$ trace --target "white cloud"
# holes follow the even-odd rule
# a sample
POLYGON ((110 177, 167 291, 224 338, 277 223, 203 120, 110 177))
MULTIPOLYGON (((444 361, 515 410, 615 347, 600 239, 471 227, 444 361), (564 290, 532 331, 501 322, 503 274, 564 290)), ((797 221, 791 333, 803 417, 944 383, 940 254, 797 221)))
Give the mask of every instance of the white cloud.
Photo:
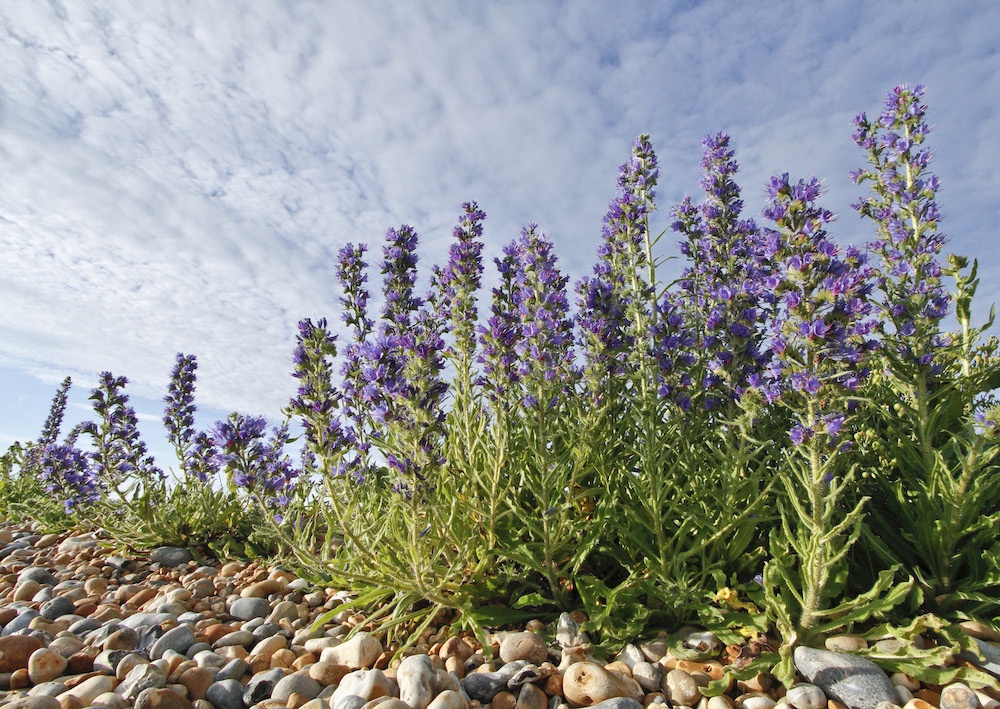
POLYGON ((1000 260, 991 244, 997 174, 1000 61, 990 29, 1000 21, 998 5, 840 2, 747 4, 715 2, 669 4, 580 2, 553 4, 256 2, 248 6, 162 1, 131 5, 79 0, 62 4, 17 3, 0 12, 0 363, 54 379, 108 369, 131 377, 139 393, 160 396, 177 350, 199 355, 199 398, 214 407, 276 413, 295 385, 287 373, 298 318, 336 315, 333 258, 346 241, 370 241, 375 262, 385 228, 411 222, 423 236, 423 263, 443 259, 460 202, 476 198, 487 213, 487 255, 493 256, 531 220, 553 235, 563 266, 577 278, 589 270, 616 174, 636 133, 650 132, 661 161, 661 228, 671 205, 697 189, 700 140, 707 132, 730 130, 741 161, 748 214, 759 211, 762 180, 777 170, 826 178, 829 206, 842 214, 836 235, 846 241, 864 241, 867 233, 848 207, 858 194, 845 175, 862 158, 849 139, 854 112, 877 112, 881 95, 899 80, 925 81, 937 130, 932 135, 954 249, 981 257, 986 298, 998 299, 1000 260))

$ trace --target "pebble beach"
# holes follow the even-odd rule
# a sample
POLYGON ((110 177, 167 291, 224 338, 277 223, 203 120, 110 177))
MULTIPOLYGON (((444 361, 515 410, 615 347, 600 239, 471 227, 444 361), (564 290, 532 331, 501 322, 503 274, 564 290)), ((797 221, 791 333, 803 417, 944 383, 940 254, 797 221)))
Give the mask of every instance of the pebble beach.
MULTIPOLYGON (((364 614, 336 609, 351 597, 342 591, 314 587, 283 568, 258 563, 198 561, 185 549, 164 546, 131 558, 112 553, 96 532, 45 534, 26 524, 0 523, 0 709, 278 709, 580 709, 768 709, 775 706, 796 709, 1000 709, 1000 683, 977 689, 958 682, 945 686, 923 684, 904 674, 889 675, 849 650, 867 646, 862 637, 830 636, 823 648, 797 648, 794 657, 798 678, 792 687, 781 686, 768 673, 731 684, 723 696, 705 697, 700 689, 724 675, 727 665, 744 662, 775 641, 764 638, 728 646, 702 628, 685 629, 685 645, 697 653, 697 660, 675 658, 662 638, 638 638, 610 660, 594 660, 576 614, 564 614, 550 624, 537 620, 490 634, 491 659, 475 636, 444 624, 429 628, 403 659, 392 659, 398 647, 369 632, 364 614), (315 620, 331 616, 317 628, 315 620)), ((994 677, 1000 677, 1000 638, 983 626, 967 625, 985 658, 964 658, 994 677)))

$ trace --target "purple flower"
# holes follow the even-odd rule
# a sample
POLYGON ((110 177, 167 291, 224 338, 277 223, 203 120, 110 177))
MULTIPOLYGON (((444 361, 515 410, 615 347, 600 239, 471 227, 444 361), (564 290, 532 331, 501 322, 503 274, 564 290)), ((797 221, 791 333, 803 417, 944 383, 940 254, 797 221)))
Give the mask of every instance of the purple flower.
POLYGON ((91 464, 90 456, 72 445, 59 445, 51 442, 44 448, 39 461, 40 479, 46 491, 62 502, 65 510, 69 512, 78 506, 97 501, 100 497, 98 478, 91 464))
POLYGON ((596 395, 603 390, 608 376, 624 371, 624 362, 630 358, 636 363, 648 354, 649 329, 652 315, 648 304, 652 299, 650 279, 647 273, 651 266, 647 249, 649 242, 647 217, 654 208, 655 187, 658 177, 657 160, 647 134, 636 137, 630 160, 621 166, 617 183, 618 193, 612 201, 604 218, 603 242, 598 251, 599 260, 593 269, 593 276, 585 278, 577 285, 580 337, 589 389, 596 395), (645 351, 637 346, 639 342, 646 342, 645 351))
MULTIPOLYGON (((658 325, 660 346, 668 350, 658 357, 671 367, 661 373, 669 379, 678 365, 672 349, 680 344, 691 349, 683 364, 689 368, 697 362, 709 371, 700 381, 710 390, 701 394, 705 408, 716 406, 723 400, 737 400, 766 366, 768 354, 763 345, 764 306, 775 300, 766 283, 772 274, 771 253, 767 248, 766 237, 753 221, 740 219, 743 203, 734 175, 740 170, 725 132, 704 139, 701 186, 706 194, 705 202, 696 207, 688 197, 673 212, 673 229, 685 236, 680 250, 692 262, 682 273, 679 292, 663 299, 658 325), (668 315, 674 316, 674 322, 663 322, 668 315), (682 341, 668 339, 673 334, 682 341)), ((793 267, 804 267, 800 260, 793 267)))
POLYGON ((264 440, 267 425, 266 418, 233 413, 225 420, 216 422, 212 430, 211 441, 217 450, 212 463, 226 474, 235 487, 257 492, 270 506, 284 506, 299 474, 284 451, 284 447, 289 440, 287 424, 275 428, 269 441, 264 440))
POLYGON ((932 153, 921 147, 930 129, 925 121, 926 105, 921 102, 925 87, 917 85, 911 89, 904 83, 888 93, 880 116, 872 122, 864 113, 855 118, 855 142, 866 151, 870 167, 851 173, 855 183, 869 182, 874 195, 860 200, 854 206, 861 215, 875 222, 877 238, 868 248, 879 255, 882 268, 877 284, 885 296, 881 306, 886 320, 893 326, 883 333, 886 343, 904 360, 917 363, 933 375, 941 369, 934 362, 934 354, 940 346, 938 338, 940 320, 948 314, 949 295, 941 282, 942 268, 938 258, 947 238, 937 231, 942 214, 934 199, 941 180, 927 171, 932 153))
POLYGON ((438 291, 437 316, 450 324, 456 350, 465 361, 471 362, 475 351, 475 327, 477 319, 476 295, 481 285, 483 244, 480 240, 482 233, 482 223, 487 215, 478 208, 476 201, 462 204, 464 212, 463 218, 453 231, 456 242, 449 248, 449 261, 444 269, 435 269, 432 282, 438 291))
POLYGON ((783 400, 800 416, 789 434, 794 443, 804 442, 821 432, 831 444, 837 440, 844 424, 843 412, 838 409, 847 391, 855 389, 865 373, 864 365, 867 354, 877 346, 870 336, 875 327, 868 298, 871 290, 871 270, 860 251, 849 246, 843 254, 827 237, 825 227, 834 216, 814 203, 822 189, 817 179, 790 183, 787 174, 772 179, 767 190, 771 201, 763 213, 775 222, 776 230, 767 230, 766 239, 776 266, 772 284, 777 306, 770 324, 770 348, 773 358, 759 386, 768 401, 783 400))
POLYGON ((100 424, 87 428, 94 440, 96 451, 93 457, 93 466, 99 478, 107 482, 110 486, 115 487, 130 478, 147 483, 160 480, 164 477, 139 435, 135 410, 127 404, 130 398, 122 390, 129 380, 125 377, 115 377, 109 372, 103 372, 99 379, 99 386, 91 391, 90 399, 94 410, 100 418, 100 424))
POLYGON ((194 423, 194 415, 196 408, 194 402, 197 362, 195 356, 178 353, 176 357, 176 363, 171 375, 168 391, 163 400, 166 404, 163 421, 168 434, 168 439, 175 449, 182 468, 186 474, 195 474, 198 478, 202 477, 192 469, 188 454, 195 438, 194 423))

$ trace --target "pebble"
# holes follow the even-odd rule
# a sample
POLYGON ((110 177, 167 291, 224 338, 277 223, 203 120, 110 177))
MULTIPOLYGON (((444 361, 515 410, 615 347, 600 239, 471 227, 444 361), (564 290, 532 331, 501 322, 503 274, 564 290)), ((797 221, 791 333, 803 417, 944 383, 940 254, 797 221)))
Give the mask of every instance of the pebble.
MULTIPOLYGON (((341 612, 320 627, 312 621, 351 598, 348 593, 317 589, 281 569, 240 562, 194 568, 189 550, 161 547, 140 559, 107 556, 94 534, 77 536, 28 534, 0 527, 0 598, 0 669, 0 709, 409 709, 571 709, 576 706, 609 709, 734 709, 831 709, 929 709, 1000 709, 995 698, 960 683, 928 688, 912 678, 853 666, 858 657, 846 654, 867 645, 859 635, 830 635, 825 650, 796 649, 795 663, 805 681, 785 691, 767 674, 735 683, 724 696, 703 697, 700 688, 722 674, 739 653, 740 646, 725 647, 715 634, 691 627, 679 635, 698 661, 673 656, 665 635, 626 645, 604 666, 594 662, 579 614, 564 613, 551 625, 538 620, 491 636, 493 660, 486 662, 477 640, 469 633, 431 627, 414 652, 397 661, 377 637, 357 630, 366 622, 358 611, 341 612), (859 699, 836 693, 860 678, 878 687, 892 686, 892 694, 859 699), (818 652, 832 657, 826 668, 839 667, 840 684, 809 663, 818 652)), ((1000 649, 984 629, 967 623, 985 657, 965 657, 988 672, 1000 672, 1000 649)))
POLYGON ((799 646, 793 652, 793 661, 797 671, 810 682, 820 687, 828 697, 842 703, 852 709, 873 709, 881 701, 895 702, 897 696, 887 675, 870 660, 861 656, 799 646))

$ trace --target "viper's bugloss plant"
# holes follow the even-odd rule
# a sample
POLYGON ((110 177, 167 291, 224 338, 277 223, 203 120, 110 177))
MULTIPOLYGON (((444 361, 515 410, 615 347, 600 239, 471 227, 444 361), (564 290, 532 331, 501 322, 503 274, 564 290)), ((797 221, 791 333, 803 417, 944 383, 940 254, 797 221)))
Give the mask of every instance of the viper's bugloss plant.
POLYGON ((128 405, 129 396, 123 391, 128 382, 127 376, 114 376, 111 372, 102 372, 99 378, 99 385, 92 390, 89 398, 99 421, 87 425, 86 431, 92 438, 94 449, 92 464, 104 490, 120 500, 128 500, 137 495, 141 496, 162 486, 164 474, 156 465, 138 431, 138 420, 134 408, 128 405))
POLYGON ((102 497, 98 477, 89 455, 75 446, 52 443, 45 447, 39 461, 40 472, 39 477, 45 487, 45 491, 59 500, 67 513, 81 506, 96 502, 102 497))

